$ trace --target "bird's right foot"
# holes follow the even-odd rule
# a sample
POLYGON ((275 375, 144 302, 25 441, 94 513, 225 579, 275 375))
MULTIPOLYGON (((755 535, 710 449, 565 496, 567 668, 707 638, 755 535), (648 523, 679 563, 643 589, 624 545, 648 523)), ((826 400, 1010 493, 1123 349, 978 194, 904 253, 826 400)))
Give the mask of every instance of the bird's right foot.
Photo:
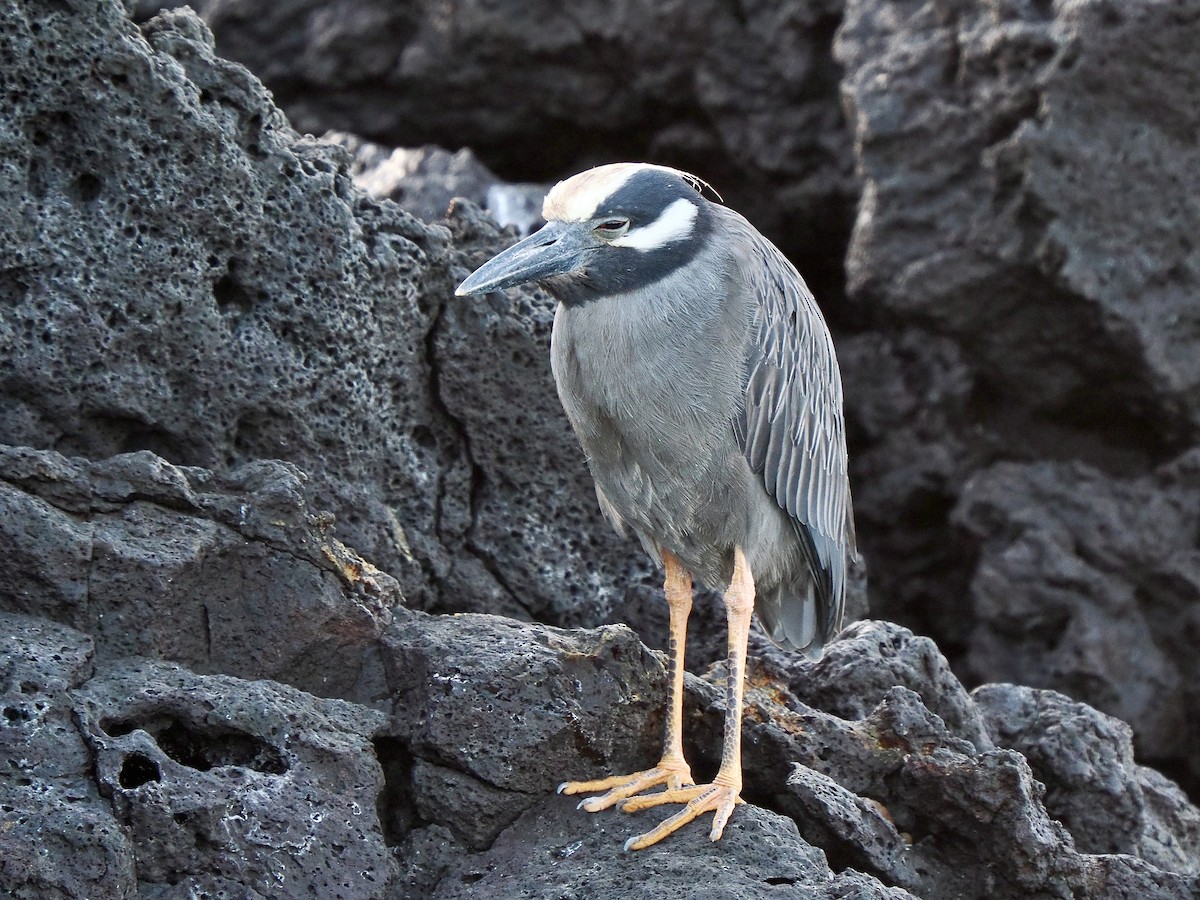
POLYGON ((675 791, 695 784, 690 768, 682 758, 664 757, 654 768, 630 774, 589 781, 565 782, 558 786, 557 793, 570 795, 600 793, 600 796, 589 797, 579 802, 578 807, 589 812, 597 812, 614 806, 624 800, 654 787, 662 785, 668 790, 675 791))

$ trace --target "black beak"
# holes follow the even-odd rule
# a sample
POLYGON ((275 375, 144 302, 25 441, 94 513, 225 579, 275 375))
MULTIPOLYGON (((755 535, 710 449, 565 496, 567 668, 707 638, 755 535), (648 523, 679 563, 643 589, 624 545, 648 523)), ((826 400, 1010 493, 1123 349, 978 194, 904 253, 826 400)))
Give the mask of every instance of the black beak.
POLYGON ((589 253, 599 246, 599 242, 582 223, 550 222, 538 231, 498 254, 470 275, 454 292, 459 296, 485 293, 576 271, 582 267, 589 253))

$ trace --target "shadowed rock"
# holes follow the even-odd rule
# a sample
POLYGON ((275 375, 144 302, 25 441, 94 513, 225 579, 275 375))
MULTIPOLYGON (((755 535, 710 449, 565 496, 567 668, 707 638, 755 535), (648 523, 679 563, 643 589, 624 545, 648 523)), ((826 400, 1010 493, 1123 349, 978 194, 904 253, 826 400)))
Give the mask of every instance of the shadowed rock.
POLYGON ((850 0, 835 44, 864 190, 846 263, 849 298, 880 327, 844 343, 851 455, 862 544, 872 564, 875 612, 933 635, 971 680, 1019 680, 1064 691, 1134 723, 1143 752, 1181 772, 1196 770, 1185 721, 1195 718, 1181 689, 1192 681, 1192 651, 1180 648, 1180 635, 1191 633, 1192 563, 1151 575, 1164 551, 1183 556, 1194 524, 1176 511, 1195 504, 1190 486, 1149 474, 1198 442, 1200 359, 1196 341, 1200 288, 1200 211, 1197 94, 1200 84, 1200 3, 881 2, 850 0), (1138 499, 1106 501, 1128 478, 1138 499), (1004 461, 1031 464, 1027 476, 991 466, 1004 461))
POLYGON ((1140 752, 1150 759, 1178 759, 1194 773, 1200 772, 1195 729, 1198 702, 1190 687, 1199 675, 1193 637, 1200 632, 1200 551, 1200 454, 1192 451, 1144 478, 1114 478, 1083 464, 1000 464, 978 475, 967 488, 953 517, 979 544, 979 564, 968 591, 976 626, 969 636, 967 660, 975 672, 1091 698, 1095 705, 1133 724, 1140 752))
MULTIPOLYGON (((830 52, 844 0, 736 7, 715 0, 619 5, 594 0, 565 6, 556 2, 435 2, 419 6, 360 0, 331 9, 311 0, 254 3, 202 0, 193 5, 216 34, 220 53, 246 65, 264 80, 297 128, 318 134, 334 128, 400 147, 435 144, 455 150, 469 145, 490 168, 512 180, 550 182, 601 162, 650 159, 690 169, 698 166, 734 207, 747 213, 763 231, 795 255, 820 299, 840 295, 841 261, 857 195, 850 136, 840 110, 837 84, 841 73, 830 52)), ((138 3, 144 15, 158 11, 156 1, 138 3)))
MULTIPOLYGON (((552 307, 536 290, 465 304, 449 300, 455 279, 510 238, 465 201, 438 227, 356 192, 346 152, 295 135, 250 73, 215 56, 207 30, 191 13, 167 13, 135 29, 115 3, 4 6, 0 42, 12 88, 0 94, 0 339, 0 718, 0 890, 21 897, 165 897, 183 891, 246 896, 424 897, 707 892, 710 896, 1183 897, 1197 894, 1198 813, 1170 781, 1136 762, 1126 728, 1077 700, 998 683, 968 694, 932 641, 882 621, 857 624, 814 665, 758 644, 744 731, 747 799, 714 849, 701 822, 645 855, 619 850, 656 815, 586 814, 552 790, 559 781, 652 765, 660 736, 664 662, 626 627, 570 631, 513 617, 592 626, 619 611, 653 635, 658 576, 600 520, 582 458, 559 409, 544 356, 552 307)), ((931 297, 904 294, 921 284, 897 239, 864 221, 854 292, 882 316, 844 346, 864 467, 863 519, 879 538, 877 593, 899 607, 933 596, 929 617, 984 674, 1056 676, 1038 633, 1090 663, 1119 645, 1112 622, 1136 622, 1125 637, 1147 663, 1127 684, 1081 680, 1077 693, 1108 688, 1163 755, 1187 752, 1170 731, 1187 678, 1195 535, 1192 457, 1140 475, 1191 427, 1186 359, 1148 322, 1132 325, 1112 294, 1038 260, 1046 240, 1092 261, 1113 249, 1082 210, 1031 245, 1019 296, 1048 308, 975 322, 951 307, 982 315, 989 278, 961 280, 961 244, 912 228, 912 250, 945 250, 948 287, 931 297), (1005 357, 1036 322, 1087 306, 1115 370, 1106 381, 1086 355, 1064 347, 1043 397, 1020 399, 1053 339, 1005 357), (1099 396, 1050 428, 1083 377, 1099 396), (1111 433, 1088 416, 1109 401, 1117 414, 1111 433), (1044 610, 1066 629, 1020 630, 1044 610), (1036 463, 1037 453, 1092 462, 1036 463)), ((908 181, 886 169, 925 156, 887 150, 888 98, 867 75, 880 60, 899 100, 921 87, 955 85, 965 115, 928 133, 952 143, 934 162, 973 152, 991 99, 1027 91, 1024 51, 1052 43, 1055 56, 1031 63, 1049 118, 994 139, 1030 163, 1011 196, 1052 196, 1045 123, 1072 123, 1070 46, 1085 74, 1109 45, 1102 6, 993 4, 985 8, 854 3, 846 32, 847 92, 863 128, 861 153, 879 228, 909 227, 888 211, 908 181), (941 54, 959 37, 961 74, 941 54)), ((687 681, 686 749, 700 778, 714 771, 725 704, 720 666, 687 681)), ((1006 219, 956 232, 956 190, 991 183, 970 178, 929 189, 951 204, 929 222, 980 244, 1006 274, 1006 219)), ((736 26, 794 49, 815 8, 748 13, 736 26)), ((1189 23, 1180 4, 1179 33, 1149 29, 1145 12, 1115 16, 1114 35, 1179 41, 1189 23)), ((717 656, 720 612, 702 598, 696 667, 717 656)), ((715 82, 735 121, 769 127, 770 117, 715 82)), ((811 108, 827 108, 833 86, 801 67, 781 91, 827 89, 811 108)), ((1119 84, 1083 80, 1120 131, 1119 84)), ((789 155, 781 182, 810 185, 822 168, 794 172, 789 155)), ((569 55, 597 28, 584 22, 561 44, 569 55)), ((750 88, 766 54, 735 74, 750 88)), ((726 9, 707 36, 730 27, 726 9)))

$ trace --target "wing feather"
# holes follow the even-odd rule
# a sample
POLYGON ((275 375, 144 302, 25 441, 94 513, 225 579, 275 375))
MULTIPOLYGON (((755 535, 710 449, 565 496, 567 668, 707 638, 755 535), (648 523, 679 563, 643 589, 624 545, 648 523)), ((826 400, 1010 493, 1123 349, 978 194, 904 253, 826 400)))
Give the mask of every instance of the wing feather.
POLYGON ((752 285, 754 312, 746 366, 744 405, 733 428, 747 460, 775 501, 792 516, 813 581, 820 614, 821 641, 839 629, 844 610, 847 559, 855 554, 846 453, 841 382, 832 340, 817 304, 798 272, 770 242, 746 225, 755 257, 745 267, 752 285))

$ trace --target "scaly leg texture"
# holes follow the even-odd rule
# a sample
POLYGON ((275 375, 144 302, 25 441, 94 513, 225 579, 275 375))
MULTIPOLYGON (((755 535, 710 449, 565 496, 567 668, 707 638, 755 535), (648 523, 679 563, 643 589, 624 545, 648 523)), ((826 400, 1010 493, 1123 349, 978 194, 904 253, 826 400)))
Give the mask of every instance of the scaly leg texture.
POLYGON ((753 579, 742 550, 739 546, 736 550, 733 578, 724 598, 728 617, 728 673, 724 739, 721 765, 713 783, 669 790, 624 800, 620 808, 626 811, 634 811, 668 803, 686 803, 685 807, 650 831, 630 839, 624 848, 636 850, 651 846, 706 812, 715 813, 709 840, 718 841, 736 804, 740 803, 742 780, 740 751, 742 708, 747 641, 755 594, 753 579))
POLYGON ((663 552, 666 571, 665 592, 670 611, 670 634, 669 645, 670 667, 670 691, 668 715, 664 731, 664 747, 662 759, 654 768, 631 774, 590 781, 562 783, 558 789, 558 793, 573 794, 605 792, 600 795, 583 800, 578 806, 590 812, 596 812, 613 806, 625 799, 653 787, 664 785, 670 790, 677 790, 694 783, 690 769, 683 756, 682 741, 682 720, 684 661, 687 622, 692 606, 692 578, 670 551, 663 552))

